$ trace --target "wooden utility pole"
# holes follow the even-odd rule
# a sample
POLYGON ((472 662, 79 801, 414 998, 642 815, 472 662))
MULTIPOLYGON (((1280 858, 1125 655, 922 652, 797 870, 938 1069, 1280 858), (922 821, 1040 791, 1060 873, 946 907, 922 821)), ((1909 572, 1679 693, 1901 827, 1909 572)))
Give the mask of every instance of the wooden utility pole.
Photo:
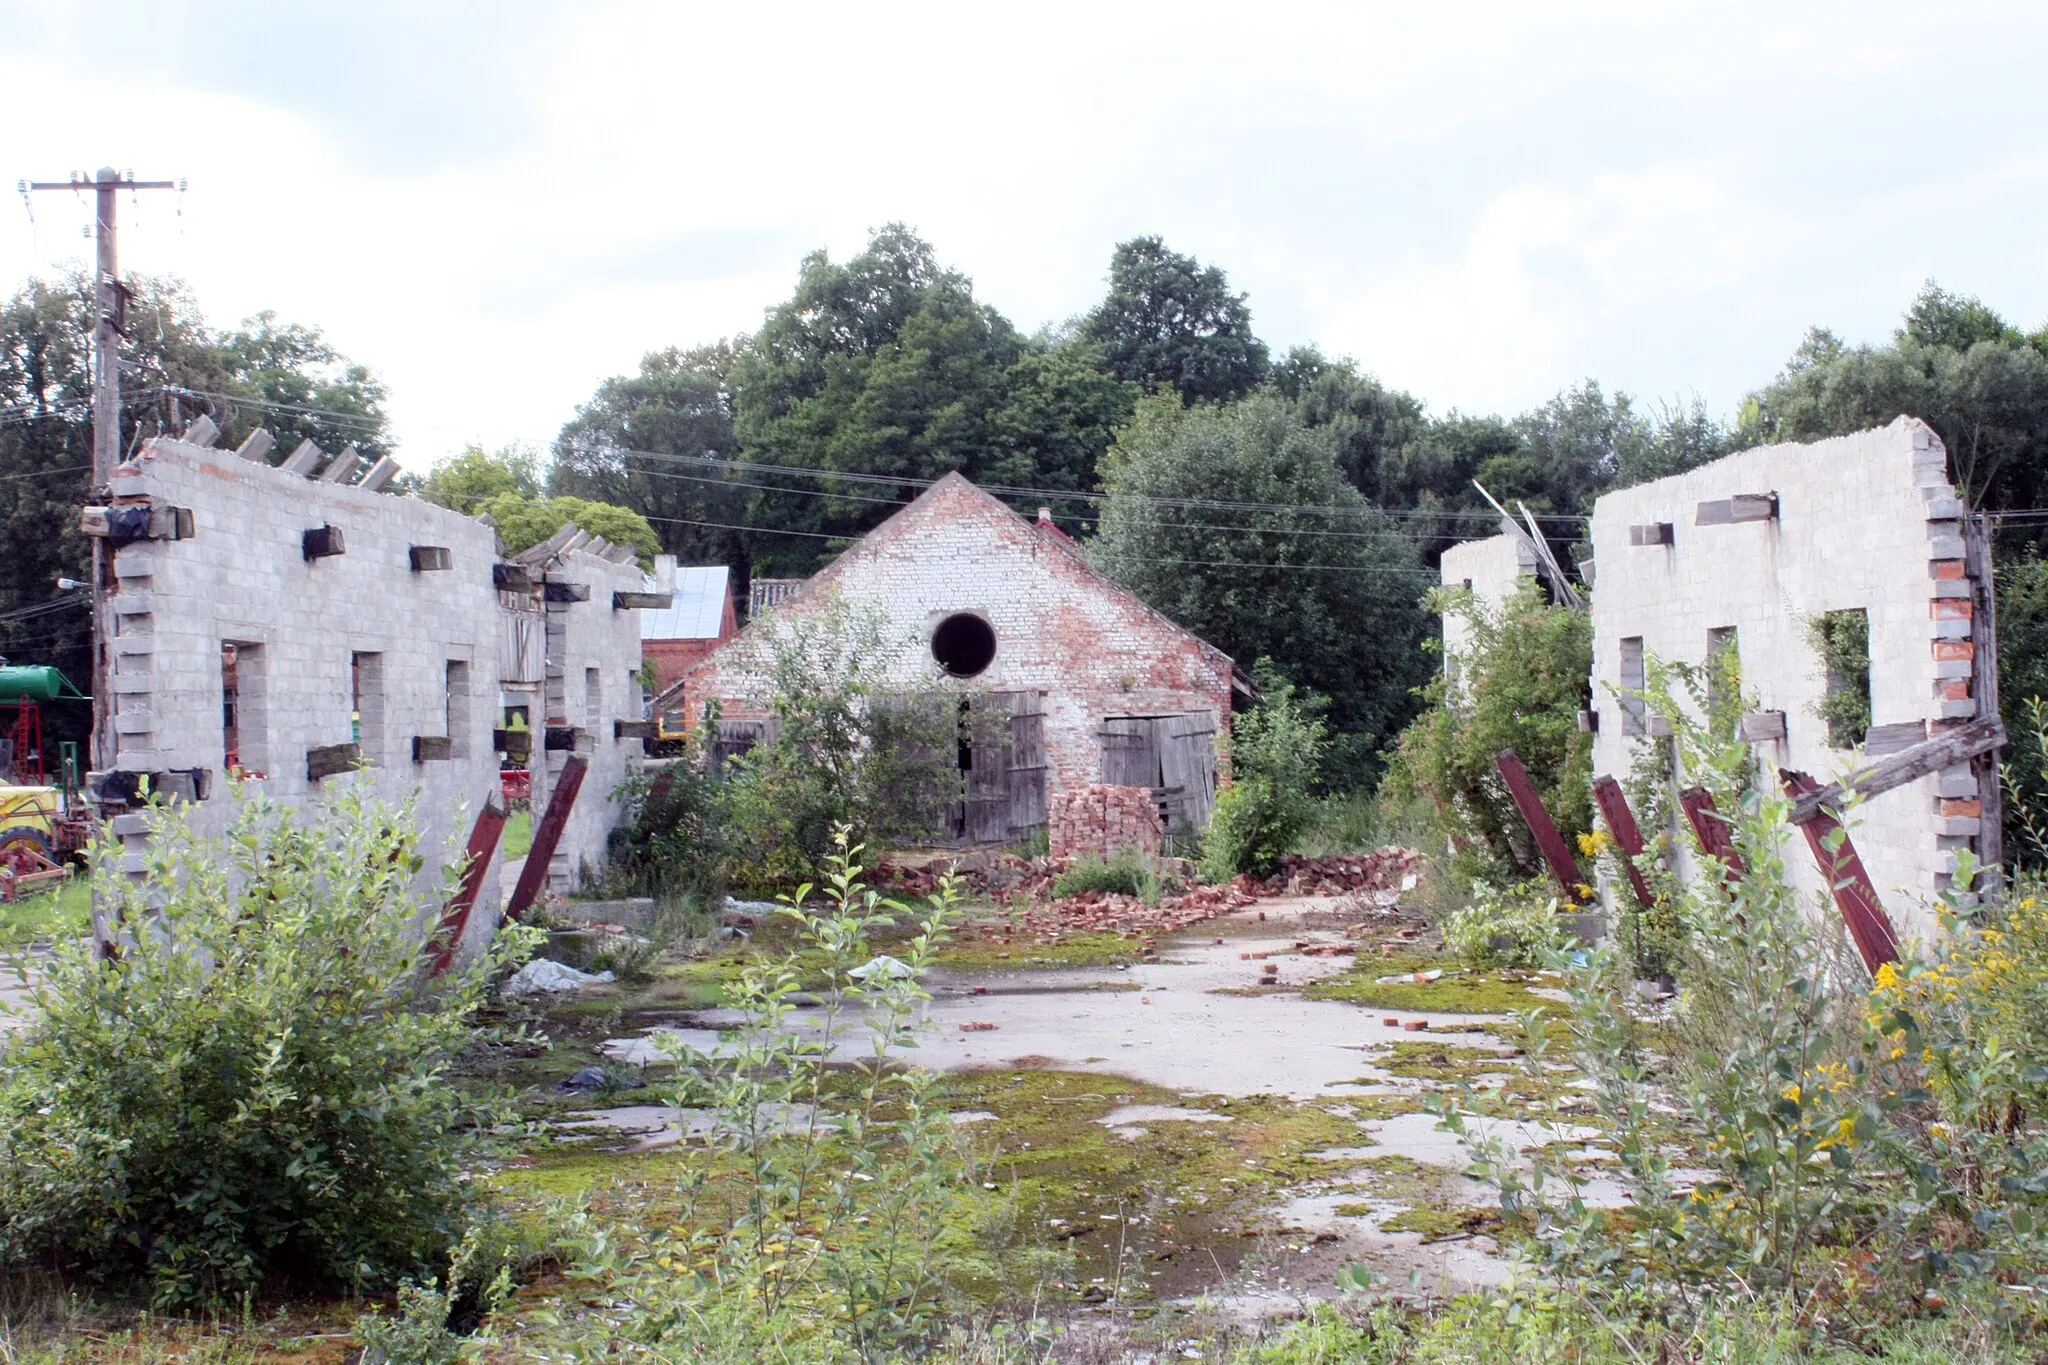
MULTIPOLYGON (((92 348, 93 416, 92 500, 104 502, 111 498, 111 477, 121 455, 121 416, 119 374, 119 338, 124 335, 127 292, 119 277, 116 228, 118 192, 184 188, 181 181, 137 181, 132 175, 103 166, 90 181, 79 175, 65 182, 30 182, 23 186, 24 191, 94 190, 96 202, 95 328, 92 348)), ((103 772, 113 761, 108 631, 106 613, 108 557, 100 537, 93 537, 91 582, 93 630, 91 768, 103 772)))

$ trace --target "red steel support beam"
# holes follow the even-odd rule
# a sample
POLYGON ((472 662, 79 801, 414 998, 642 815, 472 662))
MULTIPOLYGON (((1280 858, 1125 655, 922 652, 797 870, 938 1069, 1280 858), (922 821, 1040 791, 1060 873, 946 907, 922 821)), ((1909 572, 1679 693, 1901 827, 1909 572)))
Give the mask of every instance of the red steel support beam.
POLYGON ((1592 790, 1594 799, 1608 828, 1623 856, 1622 862, 1633 893, 1642 909, 1651 910, 1656 902, 1651 889, 1634 860, 1644 852, 1644 841, 1620 784, 1609 775, 1594 779, 1592 790))
MULTIPOLYGON (((1831 813, 1823 809, 1800 825, 1866 967, 1874 975, 1884 963, 1899 961, 1900 954, 1895 930, 1847 833, 1831 813)), ((1787 769, 1780 774, 1787 793, 1796 798, 1818 789, 1819 784, 1807 773, 1787 769)))
POLYGON ((1723 864, 1729 878, 1738 878, 1745 874, 1746 868, 1739 854, 1735 851, 1728 821, 1719 814, 1711 794, 1704 787, 1690 787, 1680 793, 1680 804, 1703 850, 1723 864))
POLYGON ((1580 899, 1578 888, 1584 882, 1574 857, 1543 803, 1521 760, 1512 750, 1504 750, 1495 755, 1495 765, 1522 815, 1530 827, 1540 851, 1553 875, 1560 884, 1567 902, 1576 906, 1580 899))
POLYGON ((573 753, 567 759, 554 785, 546 811, 534 833, 534 837, 512 897, 506 908, 506 918, 516 919, 534 904, 543 887, 554 852, 564 830, 572 807, 587 772, 587 759, 573 753))
POLYGON ((480 811, 467 844, 462 874, 455 894, 448 902, 436 930, 428 976, 439 976, 451 965, 506 823, 506 811, 491 798, 480 811))

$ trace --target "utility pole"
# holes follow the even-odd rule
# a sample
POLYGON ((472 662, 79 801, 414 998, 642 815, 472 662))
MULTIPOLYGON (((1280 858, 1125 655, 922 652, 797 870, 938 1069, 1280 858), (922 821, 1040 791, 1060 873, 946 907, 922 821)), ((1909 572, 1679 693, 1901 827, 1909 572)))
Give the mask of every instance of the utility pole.
MULTIPOLYGON (((183 188, 183 181, 137 181, 132 175, 103 166, 91 180, 75 175, 66 182, 26 182, 23 191, 94 191, 96 198, 96 319, 92 349, 93 417, 92 499, 103 502, 111 499, 111 477, 121 454, 119 354, 119 337, 125 333, 127 292, 119 278, 116 231, 118 192, 183 188)), ((91 768, 104 772, 113 762, 106 579, 109 561, 100 538, 92 540, 92 715, 91 768)))

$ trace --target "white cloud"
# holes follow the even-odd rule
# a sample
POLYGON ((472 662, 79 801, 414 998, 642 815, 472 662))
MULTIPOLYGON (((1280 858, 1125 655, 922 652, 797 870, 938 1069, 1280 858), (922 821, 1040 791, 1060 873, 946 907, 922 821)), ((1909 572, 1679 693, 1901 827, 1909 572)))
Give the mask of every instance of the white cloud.
MULTIPOLYGON (((0 3, 0 76, 18 107, 52 111, 11 143, 13 174, 38 179, 103 162, 191 180, 181 219, 166 196, 125 205, 124 259, 137 269, 185 274, 220 322, 266 307, 314 323, 386 376, 409 459, 423 463, 470 440, 548 439, 597 382, 652 348, 747 330, 788 290, 805 249, 850 253, 883 221, 907 220, 1025 329, 1088 307, 1116 239, 1150 231, 1231 271, 1269 341, 1350 353, 1439 408, 1518 410, 1587 375, 1650 397, 1694 390, 1722 409, 1773 372, 1810 322, 1878 335, 1928 275, 1984 296, 2030 326, 2048 314, 2048 151, 2030 105, 2044 16, 2018 5, 1954 14, 1900 3, 1786 12, 1771 6, 1046 5, 1006 10, 952 6, 477 5, 424 20, 373 6, 305 22, 268 7, 197 3, 130 10, 133 78, 110 82, 76 58, 81 23, 67 7, 0 3)), ((61 195, 38 197, 39 231, 0 232, 0 278, 15 280, 80 251, 81 212, 61 195)))

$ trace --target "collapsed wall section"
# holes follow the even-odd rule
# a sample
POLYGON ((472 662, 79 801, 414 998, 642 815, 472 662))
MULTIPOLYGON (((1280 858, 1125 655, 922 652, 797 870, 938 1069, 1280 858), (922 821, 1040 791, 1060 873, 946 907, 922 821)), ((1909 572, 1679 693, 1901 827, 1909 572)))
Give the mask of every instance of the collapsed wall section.
MULTIPOLYGON (((1634 694, 1657 659, 1703 666, 1718 649, 1733 650, 1744 692, 1756 698, 1741 727, 1774 781, 1778 770, 1797 769, 1827 783, 1868 760, 1976 718, 1985 699, 1973 694, 1972 669, 1980 645, 1959 502, 1939 436, 1917 419, 1902 417, 1885 428, 1816 443, 1747 450, 1677 476, 1606 494, 1596 502, 1593 518, 1594 771, 1625 778, 1649 747, 1668 743, 1634 694), (1859 692, 1868 699, 1868 724, 1850 735, 1843 729, 1859 692), (1847 643, 1824 653, 1817 630, 1847 643), (1852 646, 1858 634, 1866 639, 1858 667, 1852 646)), ((1948 882, 1959 850, 1974 846, 1983 830, 1976 771, 1963 763, 1872 798, 1856 811, 1851 836, 1901 936, 1927 939, 1936 927, 1930 901, 1948 882)), ((1787 864, 1805 890, 1823 891, 1813 860, 1796 847, 1787 849, 1787 864)))

